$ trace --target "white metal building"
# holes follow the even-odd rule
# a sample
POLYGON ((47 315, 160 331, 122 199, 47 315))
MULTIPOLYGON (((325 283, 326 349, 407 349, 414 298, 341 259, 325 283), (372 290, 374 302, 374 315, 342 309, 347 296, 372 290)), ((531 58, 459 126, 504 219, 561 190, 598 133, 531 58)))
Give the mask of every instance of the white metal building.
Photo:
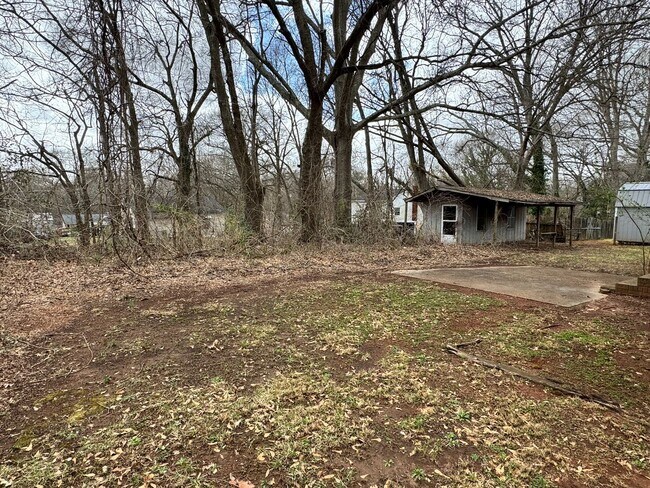
POLYGON ((614 239, 614 243, 641 243, 650 244, 650 182, 625 183, 618 191, 615 206, 615 216, 614 239))

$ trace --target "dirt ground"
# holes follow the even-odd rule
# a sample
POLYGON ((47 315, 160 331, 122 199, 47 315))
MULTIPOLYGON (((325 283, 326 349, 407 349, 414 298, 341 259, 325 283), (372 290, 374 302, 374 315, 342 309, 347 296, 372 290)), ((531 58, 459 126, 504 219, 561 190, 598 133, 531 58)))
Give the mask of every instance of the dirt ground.
POLYGON ((640 274, 641 247, 614 247, 602 241, 566 248, 417 246, 391 249, 334 248, 250 257, 227 256, 152 263, 129 270, 109 263, 0 260, 0 448, 4 454, 0 467, 0 485, 22 487, 46 486, 240 486, 521 486, 540 487, 617 486, 650 487, 650 303, 644 299, 615 295, 571 309, 491 293, 423 282, 389 274, 390 270, 441 267, 535 264, 629 275, 640 274), (451 356, 443 346, 482 339, 463 351, 497 362, 516 366, 620 405, 619 412, 451 356))

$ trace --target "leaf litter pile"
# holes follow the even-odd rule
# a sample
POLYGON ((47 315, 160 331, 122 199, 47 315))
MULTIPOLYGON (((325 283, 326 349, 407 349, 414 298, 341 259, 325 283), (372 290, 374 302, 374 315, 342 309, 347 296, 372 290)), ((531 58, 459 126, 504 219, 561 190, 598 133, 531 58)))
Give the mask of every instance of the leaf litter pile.
POLYGON ((390 250, 316 252, 254 258, 217 258, 153 264, 139 268, 140 277, 106 265, 8 261, 3 263, 0 305, 0 345, 1 371, 0 426, 3 460, 0 466, 0 486, 132 486, 136 487, 235 486, 380 486, 533 486, 650 486, 650 327, 650 305, 641 299, 611 295, 600 301, 572 310, 512 298, 449 288, 387 275, 386 269, 551 261, 556 265, 617 271, 626 269, 626 260, 613 260, 609 250, 585 246, 573 251, 425 247, 390 250), (464 344, 468 353, 529 371, 620 405, 620 412, 457 358, 444 350, 446 344, 464 344))

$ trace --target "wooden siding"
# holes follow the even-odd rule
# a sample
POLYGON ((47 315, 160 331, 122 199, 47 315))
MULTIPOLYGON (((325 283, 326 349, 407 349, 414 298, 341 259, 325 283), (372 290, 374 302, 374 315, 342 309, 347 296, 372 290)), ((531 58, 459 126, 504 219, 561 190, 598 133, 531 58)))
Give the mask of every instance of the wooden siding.
POLYGON ((455 204, 459 206, 458 211, 458 227, 457 234, 459 244, 461 237, 461 231, 463 223, 464 211, 463 204, 459 199, 450 197, 441 198, 431 203, 419 203, 422 216, 422 224, 420 228, 420 234, 426 238, 440 243, 441 237, 442 216, 441 213, 443 204, 455 204))
MULTIPOLYGON (((420 231, 422 236, 438 243, 441 239, 441 219, 442 205, 449 204, 458 204, 457 244, 474 244, 491 243, 493 238, 493 228, 494 202, 475 199, 464 200, 448 198, 427 204, 421 204, 423 216, 420 231), (477 230, 479 206, 487 206, 487 216, 484 230, 477 230)), ((497 242, 508 242, 521 241, 526 239, 527 208, 522 205, 511 205, 501 204, 497 226, 497 242), (508 228, 508 212, 510 208, 514 208, 514 218, 510 219, 511 226, 508 228)))

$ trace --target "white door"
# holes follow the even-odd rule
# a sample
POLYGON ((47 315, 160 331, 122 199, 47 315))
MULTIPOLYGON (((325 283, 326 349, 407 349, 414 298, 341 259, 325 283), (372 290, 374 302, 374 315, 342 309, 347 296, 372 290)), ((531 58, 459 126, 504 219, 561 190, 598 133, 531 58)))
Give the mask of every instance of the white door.
POLYGON ((441 243, 446 244, 457 244, 458 217, 458 209, 457 205, 442 205, 441 243))

